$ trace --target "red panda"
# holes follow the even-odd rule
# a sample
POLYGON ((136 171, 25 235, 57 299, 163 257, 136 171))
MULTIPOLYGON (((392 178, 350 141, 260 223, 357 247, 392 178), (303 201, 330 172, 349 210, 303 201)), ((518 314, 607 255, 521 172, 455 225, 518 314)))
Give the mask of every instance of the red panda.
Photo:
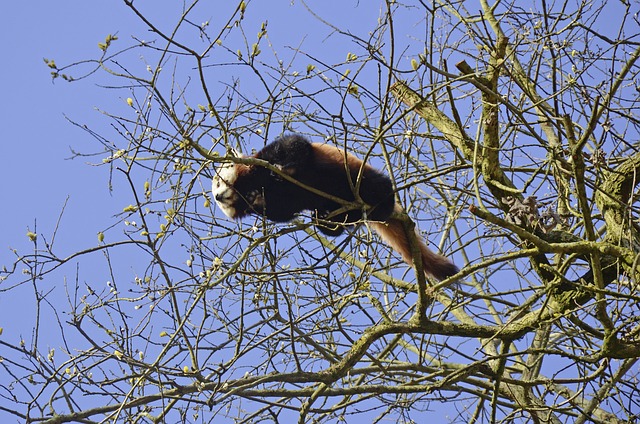
MULTIPOLYGON (((326 235, 337 236, 343 232, 345 224, 357 225, 365 218, 386 243, 399 253, 405 262, 412 266, 412 257, 408 240, 401 220, 392 217, 393 213, 403 210, 395 201, 393 186, 388 177, 356 157, 330 145, 310 142, 302 136, 293 134, 282 136, 263 148, 253 157, 269 162, 303 185, 315 189, 312 191, 286 179, 263 166, 228 163, 218 168, 212 182, 212 193, 218 205, 229 218, 238 219, 251 214, 265 217, 273 222, 286 222, 291 220, 299 213, 305 210, 311 211, 317 228, 326 235), (335 198, 352 203, 364 203, 364 208, 348 209, 335 198), (359 187, 358 196, 354 195, 355 187, 359 187)), ((429 250, 425 243, 418 238, 425 273, 440 280, 450 277, 458 272, 458 268, 448 259, 429 250)))

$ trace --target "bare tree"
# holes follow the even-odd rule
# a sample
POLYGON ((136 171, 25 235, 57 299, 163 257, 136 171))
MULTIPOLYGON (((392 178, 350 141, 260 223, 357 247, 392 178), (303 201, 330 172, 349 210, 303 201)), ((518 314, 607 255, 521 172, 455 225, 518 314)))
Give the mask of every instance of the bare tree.
POLYGON ((30 340, 2 340, 1 410, 27 422, 193 422, 227 418, 240 422, 387 420, 416 422, 435 412, 453 422, 637 422, 640 411, 639 373, 640 343, 638 272, 637 174, 640 169, 638 84, 640 42, 637 4, 621 2, 461 2, 422 1, 344 4, 331 15, 301 1, 270 15, 245 1, 211 10, 211 4, 197 1, 186 3, 172 28, 151 17, 159 6, 124 1, 152 35, 151 40, 110 35, 100 45, 101 57, 63 66, 48 60, 53 76, 81 84, 97 80, 123 98, 121 109, 103 112, 111 128, 78 124, 100 143, 98 151, 77 153, 81 158, 95 157, 111 170, 115 199, 132 198, 91 247, 63 258, 43 234, 31 233, 33 253, 20 252, 2 273, 2 297, 9 298, 30 283, 38 313, 30 340), (401 205, 429 240, 462 268, 456 284, 430 282, 405 264, 364 226, 334 240, 316 233, 307 214, 288 224, 274 224, 259 218, 232 223, 215 209, 209 192, 214 166, 236 159, 225 156, 228 148, 258 149, 283 132, 294 132, 341 147, 390 174, 401 205), (271 23, 285 12, 316 26, 277 45, 271 23), (101 252, 107 271, 88 282, 74 276, 76 264, 101 252), (345 11, 351 16, 368 16, 379 8, 379 19, 350 27, 333 24, 345 11), (70 277, 53 290, 42 282, 61 273, 70 277), (57 345, 40 342, 44 330, 56 334, 57 345), (306 48, 307 37, 321 47, 306 48))

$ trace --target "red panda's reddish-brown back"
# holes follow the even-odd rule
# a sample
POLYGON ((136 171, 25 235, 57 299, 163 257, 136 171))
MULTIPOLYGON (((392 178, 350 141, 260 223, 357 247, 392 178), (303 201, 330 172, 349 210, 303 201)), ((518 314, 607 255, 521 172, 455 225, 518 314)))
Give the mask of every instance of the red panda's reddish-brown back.
POLYGON ((395 200, 393 186, 390 179, 384 174, 355 156, 348 153, 337 147, 319 143, 313 143, 314 155, 314 162, 317 168, 314 172, 318 174, 324 187, 317 187, 326 190, 337 196, 349 201, 357 200, 353 190, 359 186, 358 194, 361 200, 374 208, 369 211, 369 219, 383 221, 387 219, 393 211, 395 200), (347 164, 345 168, 345 159, 347 164))

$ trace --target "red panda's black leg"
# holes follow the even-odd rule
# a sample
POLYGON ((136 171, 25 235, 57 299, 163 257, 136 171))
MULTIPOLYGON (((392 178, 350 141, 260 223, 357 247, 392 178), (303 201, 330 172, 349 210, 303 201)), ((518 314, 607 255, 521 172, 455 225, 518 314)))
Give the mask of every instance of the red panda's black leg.
POLYGON ((316 228, 322 233, 328 236, 335 237, 340 236, 344 231, 343 224, 327 222, 328 223, 316 223, 316 228))
POLYGON ((314 223, 317 229, 321 232, 326 235, 335 237, 341 235, 344 231, 344 213, 337 216, 329 217, 331 211, 327 210, 320 211, 316 209, 313 213, 314 223))

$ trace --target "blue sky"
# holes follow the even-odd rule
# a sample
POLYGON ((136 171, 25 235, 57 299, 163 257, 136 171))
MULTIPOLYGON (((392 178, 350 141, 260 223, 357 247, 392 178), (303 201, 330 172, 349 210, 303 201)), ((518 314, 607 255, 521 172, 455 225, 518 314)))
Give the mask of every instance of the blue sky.
POLYGON ((53 83, 43 58, 55 59, 57 63, 67 63, 89 57, 95 57, 97 45, 106 35, 133 23, 120 1, 70 1, 58 2, 38 1, 34 2, 8 2, 3 5, 0 20, 3 62, 0 73, 4 86, 5 98, 0 115, 4 129, 3 153, 0 157, 1 191, 4 204, 0 229, 0 261, 6 264, 9 253, 5 246, 22 247, 28 245, 25 234, 28 226, 32 231, 37 217, 38 229, 48 234, 52 229, 69 195, 67 212, 61 223, 61 237, 87 243, 86 236, 95 237, 96 223, 110 216, 108 204, 111 199, 103 170, 87 167, 83 160, 66 160, 72 155, 70 148, 81 149, 90 141, 88 135, 65 120, 65 115, 76 121, 89 123, 97 118, 96 105, 105 103, 105 91, 95 86, 95 82, 67 84, 60 80, 53 83))
MULTIPOLYGON (((0 159, 0 194, 4 200, 0 222, 0 266, 12 263, 15 255, 10 248, 15 248, 22 254, 31 252, 32 246, 26 231, 36 231, 40 249, 44 242, 51 243, 54 231, 56 250, 62 257, 97 244, 97 234, 116 221, 112 216, 122 211, 123 206, 132 203, 129 192, 109 191, 109 167, 90 165, 101 162, 102 157, 69 159, 73 151, 90 152, 100 150, 98 143, 86 132, 71 123, 87 124, 91 128, 104 129, 108 122, 97 109, 122 111, 126 109, 126 93, 97 86, 105 81, 101 76, 69 84, 61 79, 53 81, 44 59, 54 60, 60 66, 100 55, 98 45, 109 34, 116 34, 127 44, 132 33, 144 37, 145 31, 136 17, 119 1, 73 0, 69 1, 5 2, 0 9, 0 30, 3 64, 0 68, 0 77, 4 83, 5 100, 2 104, 0 114, 4 130, 3 149, 0 159)), ((30 344, 35 314, 33 288, 27 283, 0 296, 0 325, 3 329, 2 338, 14 344, 23 339, 30 344)), ((296 44, 305 37, 306 28, 296 29, 301 24, 293 16, 275 15, 270 18, 270 35, 275 43, 296 44)), ((47 296, 61 312, 67 309, 64 278, 75 278, 73 265, 62 273, 55 273, 37 284, 40 291, 54 290, 54 296, 47 296)), ((80 283, 103 284, 110 279, 100 253, 82 260, 79 277, 80 283)), ((41 348, 60 347, 57 324, 48 318, 41 329, 41 348)), ((325 40, 324 47, 344 60, 348 46, 333 45, 334 40, 325 40)), ((337 14, 332 21, 341 26, 350 19, 348 14, 337 14)), ((329 12, 336 10, 335 6, 344 2, 323 2, 329 12)), ((166 21, 161 15, 156 22, 170 26, 175 16, 166 21)), ((376 6, 366 20, 375 22, 378 11, 376 6)), ((252 11, 251 19, 261 19, 257 5, 252 11)), ((125 263, 125 273, 130 275, 133 265, 125 263)))
MULTIPOLYGON (((59 66, 99 55, 98 45, 107 35, 116 33, 123 40, 134 34, 145 34, 139 21, 119 0, 67 0, 56 2, 42 0, 33 2, 5 2, 0 8, 0 45, 3 61, 0 71, 5 97, 0 107, 0 121, 4 129, 0 167, 0 194, 4 200, 0 220, 0 266, 11 262, 14 256, 9 246, 27 253, 32 245, 26 235, 37 219, 37 234, 50 238, 63 207, 67 203, 56 237, 56 244, 61 255, 96 245, 96 233, 114 222, 113 216, 132 200, 125 194, 109 191, 109 171, 107 167, 91 166, 89 162, 100 162, 102 157, 69 159, 72 155, 71 148, 82 152, 99 150, 96 141, 86 132, 71 124, 70 120, 96 128, 104 128, 108 123, 96 108, 120 111, 127 109, 122 91, 104 89, 96 85, 103 82, 100 76, 71 84, 58 80, 53 83, 43 58, 54 59, 59 66)), ((14 343, 19 336, 29 340, 31 324, 29 317, 33 314, 32 301, 20 302, 20 290, 24 290, 24 300, 33 298, 31 287, 27 285, 11 292, 10 297, 0 295, 0 325, 4 330, 2 337, 14 343)), ((269 18, 269 33, 275 44, 296 44, 304 39, 308 28, 294 16, 271 14, 269 18)), ((369 17, 360 15, 355 21, 342 1, 322 2, 335 25, 368 32, 368 27, 358 27, 359 23, 375 23, 378 8, 371 8, 369 17), (342 13, 333 13, 339 4, 342 13)), ((323 55, 335 54, 339 62, 351 48, 338 43, 339 38, 325 39, 330 30, 324 28, 323 33, 314 37, 322 42, 323 55)), ((257 7, 273 5, 271 1, 254 1, 251 12, 252 19, 259 20, 261 12, 257 7)), ((61 274, 43 283, 62 288, 61 274)), ((162 16, 157 16, 158 22, 170 25, 162 16)), ((287 5, 291 1, 283 0, 278 5, 287 5)), ((92 276, 83 271, 84 279, 92 276)), ((620 4, 614 0, 612 8, 620 4)))
MULTIPOLYGON (((10 248, 26 254, 33 247, 26 235, 28 229, 34 232, 37 221, 37 232, 50 239, 65 203, 67 207, 55 241, 61 255, 67 255, 78 249, 94 245, 97 231, 107 223, 114 212, 113 199, 108 190, 106 175, 103 169, 87 166, 84 160, 67 160, 71 155, 70 146, 81 150, 89 141, 87 134, 70 124, 65 117, 89 123, 96 119, 95 105, 103 102, 104 91, 97 88, 94 83, 66 84, 62 81, 52 82, 44 58, 55 59, 59 64, 94 56, 97 44, 105 35, 129 24, 120 2, 105 1, 69 1, 59 2, 37 1, 33 2, 4 2, 0 12, 0 32, 3 61, 0 71, 5 99, 0 106, 0 119, 3 129, 3 150, 0 156, 0 191, 3 201, 0 223, 0 264, 9 265, 15 257, 10 248)), ((5 330, 3 337, 14 343, 22 337, 29 342, 34 313, 33 289, 25 285, 0 297, 0 325, 5 330)), ((62 287, 61 275, 43 283, 43 287, 62 287)))
MULTIPOLYGON (((68 203, 60 234, 81 243, 92 243, 99 226, 95 224, 109 218, 115 209, 109 206, 113 200, 109 191, 106 169, 87 166, 84 159, 66 160, 72 156, 71 150, 90 151, 97 146, 88 134, 70 123, 65 117, 77 122, 94 126, 104 122, 95 108, 109 108, 123 99, 116 93, 97 87, 100 77, 70 84, 60 80, 52 82, 43 58, 54 59, 59 66, 98 55, 98 43, 103 41, 107 34, 117 33, 126 39, 131 33, 142 34, 140 23, 120 1, 94 1, 66 0, 61 2, 38 1, 34 2, 5 2, 0 10, 0 29, 3 63, 0 69, 0 77, 4 83, 5 100, 0 107, 4 134, 3 153, 0 157, 0 191, 5 202, 0 223, 0 262, 5 263, 10 254, 4 247, 8 245, 15 247, 30 245, 26 237, 27 227, 32 231, 36 217, 39 231, 48 232, 53 228, 68 195, 68 203)), ((270 19, 270 36, 286 38, 295 30, 296 20, 283 16, 281 23, 273 15, 270 19)), ((339 25, 348 19, 344 13, 331 18, 339 25)), ((256 9, 258 2, 251 12, 256 17, 256 9)))
MULTIPOLYGON (((34 2, 5 2, 0 12, 0 30, 4 63, 0 70, 5 96, 0 115, 4 130, 3 153, 0 157, 0 192, 5 202, 0 223, 0 263, 7 263, 14 256, 5 246, 10 246, 24 251, 31 245, 25 233, 34 230, 37 219, 37 233, 51 234, 66 201, 65 213, 61 221, 57 241, 67 246, 66 252, 94 244, 96 233, 110 221, 112 214, 121 210, 124 200, 118 200, 114 206, 113 194, 109 190, 108 168, 89 166, 88 162, 99 162, 101 158, 81 158, 69 160, 73 151, 94 152, 98 144, 86 132, 71 124, 69 120, 95 128, 108 124, 97 109, 112 110, 123 106, 123 91, 109 91, 97 86, 106 80, 101 76, 70 84, 60 79, 53 81, 43 58, 52 59, 60 66, 99 56, 98 44, 109 34, 117 33, 128 44, 131 34, 144 37, 146 32, 139 21, 121 1, 94 1, 66 0, 61 2, 38 1, 34 2)), ((270 14, 269 19, 269 32, 275 44, 295 44, 296 37, 302 41, 308 28, 296 28, 301 23, 293 16, 270 14)), ((324 48, 333 51, 343 59, 348 46, 333 45, 334 40, 324 39, 324 48)), ((253 2, 248 18, 261 20, 260 2, 253 2)), ((332 23, 343 25, 350 20, 349 13, 331 15, 332 23)), ((173 25, 177 15, 171 15, 167 20, 165 16, 154 16, 160 24, 173 25)), ((366 21, 375 23, 378 11, 377 6, 371 9, 366 21)), ((340 2, 323 2, 330 14, 340 2)))

